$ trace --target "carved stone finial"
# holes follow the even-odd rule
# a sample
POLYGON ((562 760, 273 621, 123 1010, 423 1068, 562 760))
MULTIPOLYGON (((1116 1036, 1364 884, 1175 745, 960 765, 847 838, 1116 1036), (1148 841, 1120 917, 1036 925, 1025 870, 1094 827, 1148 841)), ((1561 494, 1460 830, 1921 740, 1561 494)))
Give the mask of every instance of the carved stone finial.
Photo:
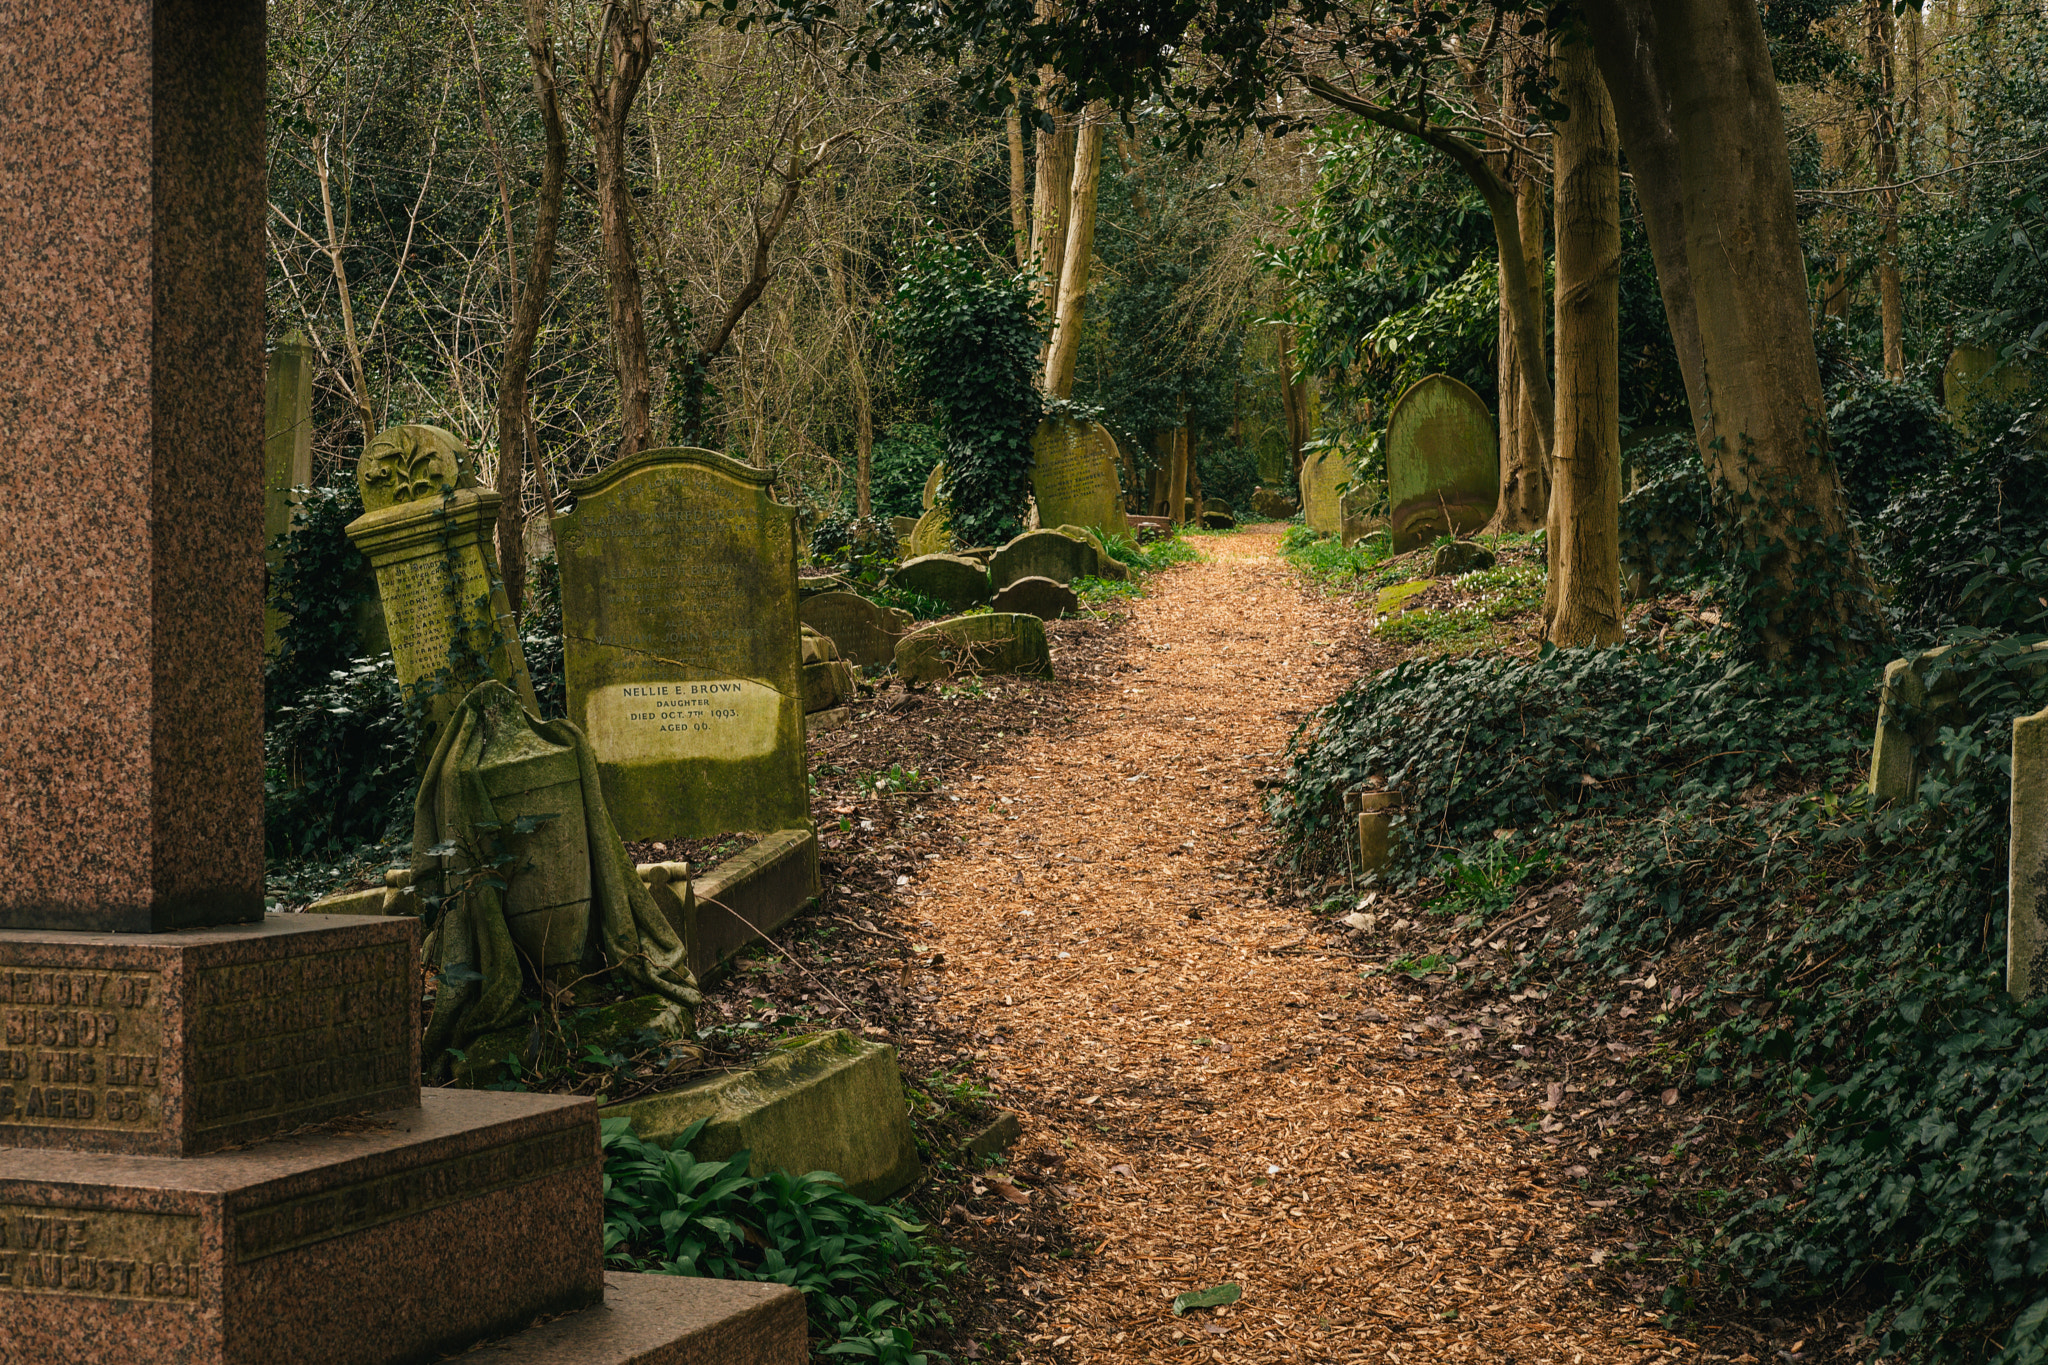
POLYGON ((357 480, 366 513, 392 506, 437 497, 458 488, 475 487, 475 479, 467 461, 468 449, 459 436, 441 428, 419 424, 408 424, 386 429, 372 440, 358 465, 357 480))

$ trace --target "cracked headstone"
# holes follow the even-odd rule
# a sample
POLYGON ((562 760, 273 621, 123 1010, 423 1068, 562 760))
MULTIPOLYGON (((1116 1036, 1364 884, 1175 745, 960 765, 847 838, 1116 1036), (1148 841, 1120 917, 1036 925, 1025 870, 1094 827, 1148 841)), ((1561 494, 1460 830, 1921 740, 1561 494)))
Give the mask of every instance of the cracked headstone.
POLYGON ((796 828, 808 822, 793 510, 771 498, 772 473, 702 449, 644 451, 572 486, 577 505, 556 519, 569 718, 587 733, 598 755, 605 799, 622 838, 629 842, 796 828))

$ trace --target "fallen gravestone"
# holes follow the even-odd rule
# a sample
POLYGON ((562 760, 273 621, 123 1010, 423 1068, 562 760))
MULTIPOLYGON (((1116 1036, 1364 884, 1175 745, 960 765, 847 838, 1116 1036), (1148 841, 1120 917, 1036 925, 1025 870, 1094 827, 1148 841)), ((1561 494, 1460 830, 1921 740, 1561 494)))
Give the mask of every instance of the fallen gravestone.
POLYGON ((569 717, 589 736, 600 762, 605 800, 626 842, 801 828, 808 821, 795 564, 795 512, 770 497, 772 473, 706 450, 666 449, 642 452, 572 485, 577 505, 557 520, 569 717))
POLYGON ((806 598, 800 606, 800 621, 835 642, 841 658, 863 667, 892 663, 897 640, 911 627, 909 613, 880 607, 853 592, 833 591, 806 598))
POLYGON ((1128 532, 1118 471, 1122 461, 1112 436, 1101 424, 1060 419, 1042 422, 1033 438, 1032 490, 1042 527, 1072 524, 1118 533, 1128 532))
POLYGON ((345 528, 352 542, 371 561, 400 684, 408 700, 426 706, 436 729, 474 684, 491 677, 508 682, 529 711, 540 712, 519 644, 516 626, 497 569, 493 537, 500 495, 478 487, 461 440, 442 428, 404 424, 377 434, 358 463, 357 480, 366 512, 345 528))
POLYGON ((938 602, 947 609, 956 611, 987 603, 993 595, 988 570, 976 560, 951 554, 937 553, 907 559, 893 571, 889 584, 896 589, 938 602))
POLYGON ((995 594, 992 606, 995 613, 1022 613, 1048 620, 1074 615, 1078 610, 1078 596, 1071 587, 1049 578, 1025 576, 1010 583, 995 594))
POLYGON ((2007 989, 2021 1000, 2048 990, 2048 709, 2013 721, 2010 791, 2011 796, 2007 989))
POLYGON ((989 574, 998 589, 1024 577, 1041 577, 1067 584, 1080 577, 1106 577, 1122 580, 1128 577, 1127 568, 1104 553, 1092 538, 1062 530, 1039 530, 1024 533, 1010 541, 989 559, 989 574))
POLYGON ((1461 536, 1481 529, 1492 520, 1499 498, 1499 463, 1494 423, 1483 402, 1464 383, 1440 374, 1421 378, 1404 392, 1389 415, 1386 437, 1389 517, 1395 554, 1413 549, 1446 534, 1461 536))
POLYGON ((850 667, 840 656, 837 646, 831 639, 805 625, 801 634, 804 709, 807 715, 843 708, 853 696, 854 680, 850 667))
POLYGON ((898 646, 895 662, 899 676, 907 683, 924 683, 972 675, 1007 673, 1052 677, 1049 650, 1042 621, 1033 615, 988 613, 955 618, 923 627, 905 636, 898 646))

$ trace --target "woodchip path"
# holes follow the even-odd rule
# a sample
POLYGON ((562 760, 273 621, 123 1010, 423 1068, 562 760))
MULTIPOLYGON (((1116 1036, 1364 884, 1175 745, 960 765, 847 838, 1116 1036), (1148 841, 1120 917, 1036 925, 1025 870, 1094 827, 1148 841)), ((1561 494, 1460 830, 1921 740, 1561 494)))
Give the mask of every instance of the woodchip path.
POLYGON ((1030 1198, 1065 1196, 1087 1249, 1040 1284, 1057 1330, 1025 1344, 1027 1359, 1087 1362, 1342 1361, 1649 1362, 1694 1356, 1633 1306, 1610 1302, 1582 1283, 1589 1250, 1575 1241, 1582 1192, 1545 1183, 1510 1121, 1531 1111, 1479 1079, 1460 1081, 1449 1058, 1406 1046, 1400 1032, 1434 1008, 1330 950, 1303 910, 1269 902, 1255 861, 1269 840, 1253 781, 1272 770, 1296 721, 1344 682, 1333 652, 1361 627, 1355 611, 1307 592, 1277 556, 1276 527, 1202 540, 1207 560, 1157 579, 1102 673, 1080 690, 1070 733, 1028 736, 961 788, 959 855, 926 865, 915 904, 947 958, 944 1011, 990 1033, 983 1064, 1024 1118, 1027 1147, 1065 1146, 1073 1185, 1030 1198), (1229 1281, 1243 1288, 1238 1305, 1172 1316, 1173 1296, 1229 1281))

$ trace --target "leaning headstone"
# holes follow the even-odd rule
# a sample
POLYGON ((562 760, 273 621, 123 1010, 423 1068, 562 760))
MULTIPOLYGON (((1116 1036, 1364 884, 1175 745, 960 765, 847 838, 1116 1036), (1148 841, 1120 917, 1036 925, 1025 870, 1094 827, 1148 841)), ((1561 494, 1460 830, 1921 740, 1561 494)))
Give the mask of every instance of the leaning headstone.
POLYGON ((1006 673, 1052 677, 1052 663, 1042 621, 1034 615, 987 613, 956 618, 926 626, 905 636, 898 646, 895 662, 899 676, 907 683, 923 683, 973 675, 1006 673))
POLYGON ((1342 450, 1333 445, 1307 455, 1300 476, 1301 506, 1304 520, 1312 529, 1329 534, 1340 534, 1342 529, 1342 496, 1350 480, 1350 473, 1342 450))
POLYGON ((935 466, 929 473, 922 490, 921 499, 922 510, 929 511, 938 505, 946 468, 942 463, 935 466))
POLYGON ((1051 620, 1073 615, 1078 611, 1079 599, 1072 587, 1049 578, 1025 577, 1013 581, 998 592, 992 603, 994 612, 1028 614, 1044 620, 1051 620))
POLYGON ((2015 998, 2026 999, 2048 988, 2048 708, 2014 721, 2012 735, 2007 988, 2015 998))
POLYGON ((835 642, 841 658, 864 667, 892 662, 897 640, 910 628, 910 616, 899 610, 883 608, 852 592, 832 591, 809 597, 800 606, 800 621, 835 642))
MULTIPOLYGON (((285 543, 298 502, 295 490, 309 486, 312 480, 312 428, 311 387, 314 352, 296 329, 268 357, 264 398, 265 428, 265 503, 264 526, 266 564, 273 578, 281 570, 285 543)), ((265 650, 274 649, 285 618, 275 607, 267 607, 265 622, 265 650)))
POLYGON ((1121 579, 1128 577, 1128 568, 1104 554, 1093 541, 1056 530, 1026 532, 1004 545, 989 561, 989 574, 998 589, 1025 577, 1041 577, 1067 584, 1080 577, 1107 577, 1121 579))
POLYGON ((462 441, 442 428, 413 424, 389 428, 372 439, 358 465, 357 480, 366 512, 347 526, 347 535, 372 564, 399 681, 409 701, 425 705, 437 725, 475 684, 491 676, 508 683, 530 711, 540 712, 522 654, 515 622, 498 573, 493 539, 500 494, 478 487, 462 441))
POLYGON ((978 561, 955 555, 940 553, 910 558, 893 570, 890 580, 891 587, 939 602, 949 610, 956 611, 988 602, 993 593, 988 572, 978 561))
POLYGON ((1482 400, 1466 385, 1440 373, 1419 380, 1405 391, 1390 413, 1385 438, 1393 551, 1399 553, 1426 544, 1445 534, 1463 536, 1481 529, 1492 520, 1499 499, 1499 464, 1495 425, 1482 400))
POLYGON ((795 511, 770 497, 773 473, 704 449, 662 449, 640 453, 572 485, 577 505, 557 519, 569 718, 587 733, 598 756, 605 799, 621 837, 628 842, 696 838, 734 831, 772 832, 808 823, 795 562, 795 511))
POLYGON ((955 545, 946 505, 942 503, 928 509, 917 521, 907 538, 908 557, 954 552, 955 545))
POLYGON ((2022 648, 2030 657, 2016 666, 2036 679, 2048 673, 2048 643, 2020 648, 1999 641, 1989 645, 1943 646, 1890 662, 1885 671, 1872 752, 1870 786, 1873 797, 1880 802, 1915 800, 1930 757, 1938 751, 1940 731, 1945 727, 1960 729, 1975 717, 1967 698, 1972 685, 1995 669, 2003 673, 2016 667, 2007 651, 2022 648))
POLYGON ((1042 422, 1034 436, 1031 483, 1042 527, 1068 523, 1118 532, 1128 532, 1118 472, 1122 461, 1113 438, 1102 424, 1061 419, 1042 422))

